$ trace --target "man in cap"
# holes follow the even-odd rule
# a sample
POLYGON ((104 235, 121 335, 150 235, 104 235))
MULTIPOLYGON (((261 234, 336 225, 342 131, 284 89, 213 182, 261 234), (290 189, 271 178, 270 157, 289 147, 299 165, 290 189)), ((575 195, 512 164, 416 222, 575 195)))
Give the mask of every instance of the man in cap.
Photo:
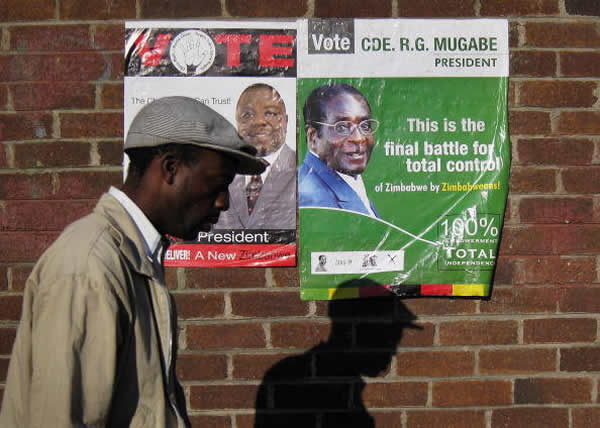
POLYGON ((24 296, 23 312, 10 362, 0 419, 1 427, 133 426, 156 427, 189 427, 183 392, 175 376, 176 338, 176 317, 172 299, 165 285, 162 259, 167 245, 165 235, 192 239, 201 231, 208 231, 228 205, 228 187, 236 173, 259 174, 265 169, 264 163, 255 157, 255 149, 243 142, 231 124, 204 104, 186 97, 165 97, 146 105, 133 120, 124 144, 131 161, 128 175, 121 191, 113 187, 100 200, 92 213, 69 226, 41 257, 28 279, 24 296))
POLYGON ((224 214, 216 225, 216 229, 296 229, 296 152, 285 143, 287 130, 288 118, 284 101, 276 89, 264 83, 257 83, 246 88, 239 97, 236 108, 236 123, 238 131, 243 140, 257 149, 257 154, 270 164, 262 174, 253 176, 237 176, 229 188, 230 196, 230 210, 224 214))

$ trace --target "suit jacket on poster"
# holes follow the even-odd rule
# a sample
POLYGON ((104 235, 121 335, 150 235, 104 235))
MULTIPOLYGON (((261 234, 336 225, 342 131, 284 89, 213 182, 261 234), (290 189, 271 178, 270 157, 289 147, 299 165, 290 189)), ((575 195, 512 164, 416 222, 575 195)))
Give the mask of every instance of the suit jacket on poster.
POLYGON ((112 195, 103 195, 92 213, 70 225, 42 256, 34 268, 26 284, 22 315, 9 368, 0 419, 2 428, 81 427, 189 427, 183 392, 175 377, 176 339, 176 317, 172 300, 165 285, 163 272, 145 253, 143 239, 135 224, 120 203, 112 195))
POLYGON ((215 229, 296 229, 296 152, 284 145, 277 160, 273 164, 261 190, 251 215, 248 214, 248 207, 245 189, 245 176, 237 175, 229 187, 229 210, 221 213, 219 222, 215 225, 215 229))
MULTIPOLYGON (((298 172, 298 182, 299 190, 298 203, 299 207, 314 207, 337 208, 359 212, 367 215, 371 215, 357 193, 334 171, 329 168, 316 156, 312 153, 308 152, 303 163, 298 172)), ((379 217, 372 202, 370 202, 370 206, 374 213, 379 217)))

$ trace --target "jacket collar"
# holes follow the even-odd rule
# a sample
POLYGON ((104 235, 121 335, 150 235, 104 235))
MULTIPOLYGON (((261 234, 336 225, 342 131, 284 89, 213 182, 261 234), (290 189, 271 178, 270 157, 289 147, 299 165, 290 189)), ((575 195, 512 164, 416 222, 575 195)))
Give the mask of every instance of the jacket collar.
POLYGON ((144 238, 143 238, 134 222, 122 205, 115 197, 106 192, 100 199, 94 210, 94 212, 107 218, 114 231, 114 236, 118 243, 121 251, 130 264, 137 272, 150 277, 155 276, 155 270, 151 259, 146 255, 144 238))

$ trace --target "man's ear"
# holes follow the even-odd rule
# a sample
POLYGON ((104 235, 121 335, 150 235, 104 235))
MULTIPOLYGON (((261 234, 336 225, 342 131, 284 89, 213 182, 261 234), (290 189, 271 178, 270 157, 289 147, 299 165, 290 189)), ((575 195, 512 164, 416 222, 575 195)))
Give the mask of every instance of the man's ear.
POLYGON ((314 127, 307 125, 305 128, 307 139, 307 144, 309 149, 314 152, 316 151, 316 139, 318 136, 317 131, 314 127))
POLYGON ((175 177, 180 167, 181 160, 176 156, 172 153, 167 152, 159 157, 159 160, 161 175, 163 179, 166 183, 170 185, 174 183, 175 177))

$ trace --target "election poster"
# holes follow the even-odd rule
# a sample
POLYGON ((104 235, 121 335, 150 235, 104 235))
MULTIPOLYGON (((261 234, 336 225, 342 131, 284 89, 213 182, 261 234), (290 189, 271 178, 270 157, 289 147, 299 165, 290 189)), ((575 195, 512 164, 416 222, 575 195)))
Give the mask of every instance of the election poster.
POLYGON ((130 124, 143 107, 162 97, 183 96, 195 99, 215 110, 233 125, 242 139, 257 150, 257 154, 270 164, 263 174, 255 176, 237 175, 229 187, 229 209, 221 213, 212 230, 200 233, 196 241, 176 241, 169 247, 164 260, 165 266, 206 267, 237 267, 296 266, 296 21, 126 21, 124 97, 124 131, 126 136, 130 124))
POLYGON ((385 19, 311 19, 301 21, 298 30, 298 129, 299 272, 302 300, 323 300, 364 297, 393 293, 399 296, 452 296, 489 297, 508 191, 510 148, 507 120, 508 53, 508 21, 497 19, 457 20, 385 19))

